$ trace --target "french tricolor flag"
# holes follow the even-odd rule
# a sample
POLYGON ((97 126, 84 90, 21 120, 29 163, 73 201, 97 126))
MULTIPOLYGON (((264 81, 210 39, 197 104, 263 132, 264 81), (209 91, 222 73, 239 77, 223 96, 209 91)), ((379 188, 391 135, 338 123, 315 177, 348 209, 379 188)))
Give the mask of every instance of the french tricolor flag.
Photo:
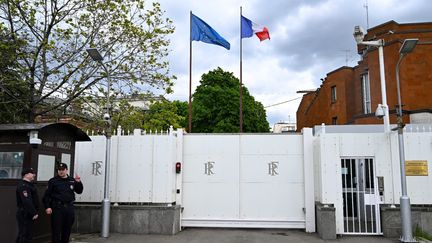
POLYGON ((267 27, 263 27, 258 25, 247 18, 243 16, 241 16, 241 38, 248 38, 253 36, 254 33, 261 41, 271 38, 270 37, 269 32, 267 27))

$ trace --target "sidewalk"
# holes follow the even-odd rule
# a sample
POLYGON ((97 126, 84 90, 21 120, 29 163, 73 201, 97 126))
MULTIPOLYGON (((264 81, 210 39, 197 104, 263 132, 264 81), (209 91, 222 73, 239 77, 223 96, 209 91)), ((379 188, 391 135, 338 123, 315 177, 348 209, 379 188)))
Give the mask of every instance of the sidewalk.
POLYGON ((72 243, 91 243, 95 242, 112 243, 140 243, 144 242, 149 243, 288 243, 309 242, 313 243, 332 242, 346 242, 361 243, 365 242, 369 243, 382 242, 398 242, 398 239, 390 239, 379 236, 346 236, 340 237, 336 240, 332 241, 326 241, 319 238, 318 234, 314 233, 310 234, 300 230, 270 229, 235 229, 203 228, 187 228, 175 235, 145 235, 123 234, 113 233, 107 238, 102 238, 97 234, 76 234, 72 235, 72 243))

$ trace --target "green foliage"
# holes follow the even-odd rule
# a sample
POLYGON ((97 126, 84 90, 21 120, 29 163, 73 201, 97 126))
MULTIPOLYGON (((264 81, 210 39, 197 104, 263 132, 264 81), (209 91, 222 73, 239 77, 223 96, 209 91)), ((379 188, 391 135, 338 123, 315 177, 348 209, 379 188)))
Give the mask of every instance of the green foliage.
MULTIPOLYGON (((144 115, 144 111, 131 105, 127 100, 121 100, 118 105, 118 106, 113 113, 112 120, 114 129, 118 127, 119 125, 124 130, 128 131, 132 131, 137 128, 141 128, 143 127, 144 115)), ((101 123, 98 127, 102 127, 101 123)))
POLYGON ((414 233, 415 238, 417 238, 419 240, 425 240, 425 239, 429 241, 432 241, 432 235, 424 231, 417 225, 416 226, 414 233))
MULTIPOLYGON (((211 133, 226 133, 239 132, 239 99, 240 95, 239 88, 239 81, 232 73, 223 71, 221 68, 219 68, 203 75, 201 79, 201 83, 197 88, 193 96, 193 105, 192 132, 211 133)), ((249 93, 246 87, 243 87, 243 132, 269 132, 269 125, 266 119, 266 113, 262 104, 254 99, 249 93)))
MULTIPOLYGON (((159 3, 153 3, 142 0, 109 0, 105 1, 89 0, 65 0, 55 1, 33 0, 0 0, 0 27, 4 28, 5 34, 10 37, 15 46, 21 41, 24 45, 15 56, 18 67, 17 72, 29 93, 25 97, 21 97, 21 102, 25 104, 28 121, 32 122, 36 116, 58 109, 66 110, 79 97, 96 97, 92 100, 103 100, 99 97, 105 97, 107 91, 106 86, 107 74, 101 66, 89 58, 86 49, 92 47, 98 49, 104 57, 104 63, 108 69, 112 79, 111 96, 120 96, 137 92, 161 90, 171 92, 172 80, 176 78, 170 74, 167 60, 169 41, 166 37, 174 31, 171 20, 164 17, 159 3)), ((87 101, 83 98, 82 102, 87 101)))
POLYGON ((187 103, 178 101, 171 102, 166 100, 162 100, 154 103, 150 106, 149 112, 146 114, 143 128, 147 130, 167 130, 171 125, 175 128, 181 128, 185 126, 187 117, 187 103))
MULTIPOLYGON (((133 106, 126 100, 122 100, 118 105, 114 112, 112 119, 114 128, 121 126, 123 130, 132 131, 137 128, 155 131, 167 131, 171 125, 174 129, 185 127, 187 116, 187 102, 175 101, 171 102, 162 98, 157 101, 153 101, 149 107, 149 110, 145 110, 133 106)), ((94 127, 100 127, 104 124, 100 123, 94 127)))
POLYGON ((0 24, 0 52, 2 56, 0 59, 0 123, 20 123, 25 121, 27 117, 25 114, 26 108, 26 104, 25 100, 29 93, 27 87, 20 77, 20 67, 17 61, 17 56, 23 44, 21 41, 13 41, 6 33, 5 29, 0 24))
POLYGON ((188 103, 184 101, 180 101, 176 100, 172 102, 176 107, 176 110, 177 108, 176 114, 180 116, 181 118, 178 123, 180 128, 186 128, 188 124, 188 103))

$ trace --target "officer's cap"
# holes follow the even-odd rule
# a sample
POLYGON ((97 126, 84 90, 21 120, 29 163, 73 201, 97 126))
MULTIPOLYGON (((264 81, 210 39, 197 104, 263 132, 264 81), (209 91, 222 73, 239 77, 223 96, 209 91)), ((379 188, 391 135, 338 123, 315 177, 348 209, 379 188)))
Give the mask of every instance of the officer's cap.
POLYGON ((67 164, 63 163, 59 163, 58 168, 57 166, 57 170, 61 170, 68 169, 68 168, 67 164))
POLYGON ((32 169, 34 168, 24 168, 21 173, 22 177, 23 176, 29 173, 35 174, 34 170, 32 169))

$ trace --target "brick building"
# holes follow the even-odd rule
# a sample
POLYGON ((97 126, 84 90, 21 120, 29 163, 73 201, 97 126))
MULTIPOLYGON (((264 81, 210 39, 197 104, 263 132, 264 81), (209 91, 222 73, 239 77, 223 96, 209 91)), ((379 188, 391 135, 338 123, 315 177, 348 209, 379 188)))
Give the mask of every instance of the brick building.
MULTIPOLYGON (((382 104, 381 95, 378 49, 360 44, 357 51, 362 57, 357 66, 353 67, 342 67, 327 74, 319 88, 304 95, 297 111, 297 130, 300 131, 304 127, 310 127, 324 123, 328 125, 361 124, 383 124, 382 119, 377 118, 374 114, 378 104, 382 104)), ((404 40, 410 38, 418 38, 419 42, 413 52, 405 57, 400 65, 401 96, 403 108, 403 118, 405 123, 432 123, 432 98, 431 94, 432 88, 432 22, 424 23, 418 23, 400 24, 394 21, 390 21, 369 29, 364 39, 366 41, 384 39, 384 59, 387 100, 390 114, 390 124, 396 124, 397 87, 396 80, 396 65, 399 58, 399 50, 404 40)))

